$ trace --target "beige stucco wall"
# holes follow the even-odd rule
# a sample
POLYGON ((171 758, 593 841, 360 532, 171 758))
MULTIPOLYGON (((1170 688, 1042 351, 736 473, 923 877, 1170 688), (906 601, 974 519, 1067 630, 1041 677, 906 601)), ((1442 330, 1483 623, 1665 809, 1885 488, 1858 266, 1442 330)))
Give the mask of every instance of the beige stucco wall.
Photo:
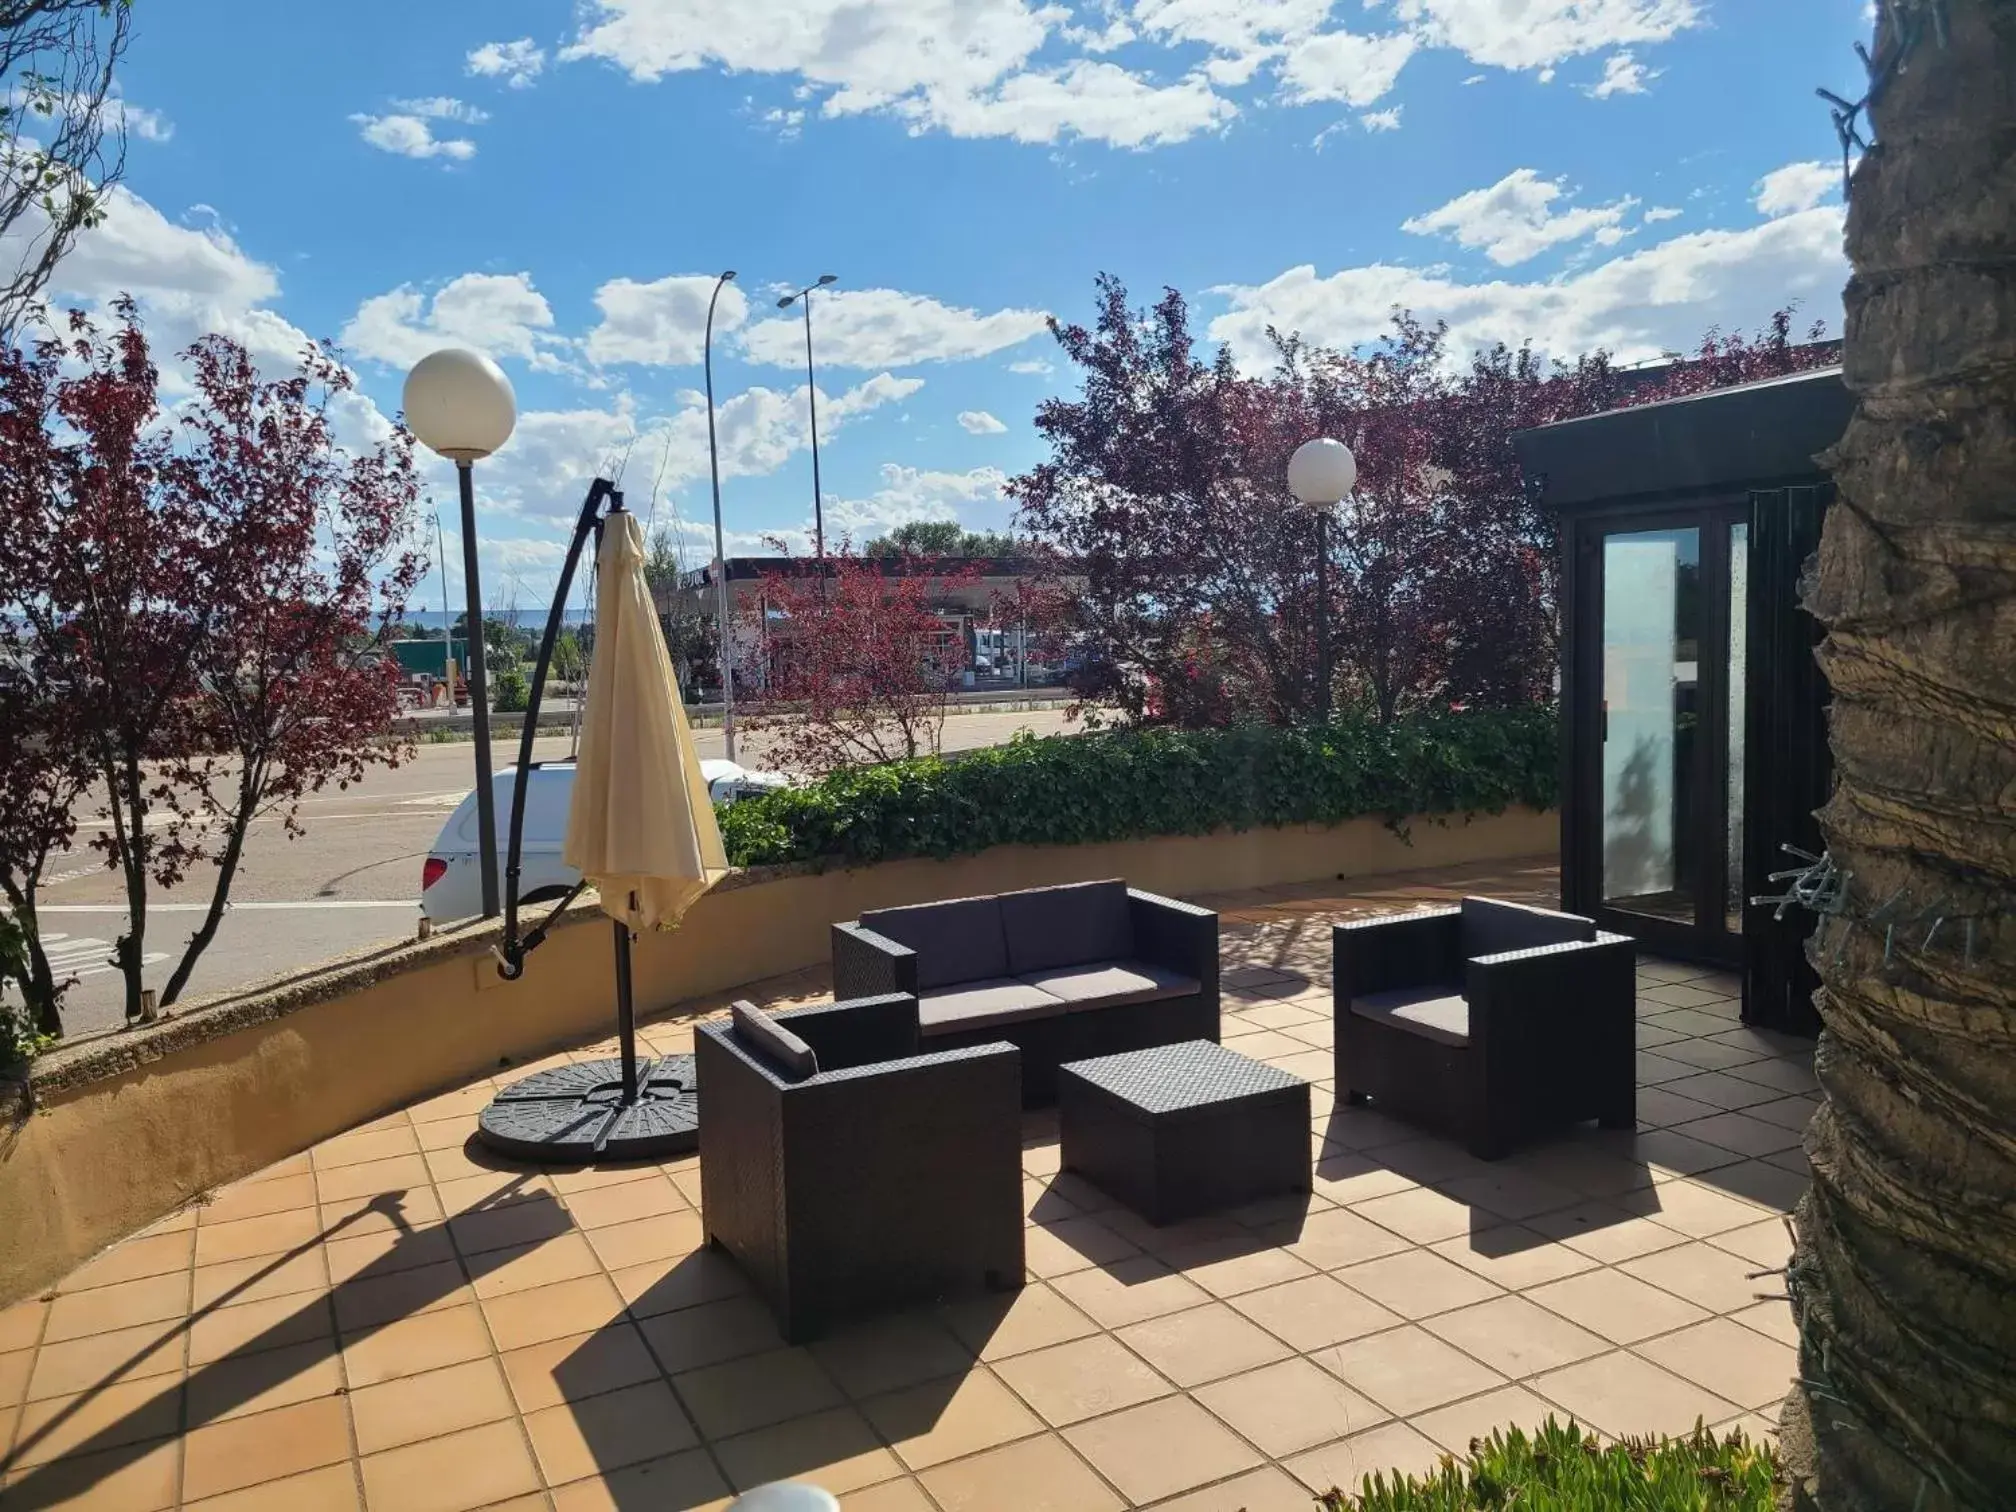
MULTIPOLYGON (((205 1192, 428 1094, 565 1045, 605 1037, 613 1027, 610 932, 596 915, 556 930, 517 983, 500 980, 488 951, 496 926, 476 925, 428 943, 337 964, 276 991, 192 1013, 112 1047, 64 1052, 38 1073, 38 1107, 0 1135, 0 1307, 49 1284, 100 1249, 205 1192)), ((1557 835, 1554 815, 1517 811, 1467 822, 1413 822, 1408 843, 1377 821, 1071 847, 1010 847, 944 861, 907 860, 864 869, 738 877, 698 902, 679 931, 641 938, 633 956, 640 1014, 661 1014, 676 1004, 827 960, 828 925, 876 907, 1100 877, 1123 877, 1139 888, 1180 896, 1552 853, 1557 835)))

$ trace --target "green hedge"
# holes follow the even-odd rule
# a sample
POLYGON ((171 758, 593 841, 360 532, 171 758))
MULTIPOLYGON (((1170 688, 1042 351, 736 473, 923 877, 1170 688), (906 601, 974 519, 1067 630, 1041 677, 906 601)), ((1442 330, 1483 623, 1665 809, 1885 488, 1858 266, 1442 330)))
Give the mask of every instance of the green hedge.
POLYGON ((1388 820, 1502 810, 1515 804, 1552 808, 1557 796, 1557 721, 1551 708, 1441 714, 1396 723, 1342 722, 1319 728, 1246 727, 1203 731, 1148 729, 1059 738, 1019 737, 1007 745, 948 758, 927 758, 837 772, 808 786, 737 803, 723 812, 723 831, 731 861, 742 866, 818 860, 859 865, 913 856, 945 857, 1005 844, 1078 844, 1379 816, 1388 820))
POLYGON ((1780 1469, 1775 1449, 1733 1432, 1721 1439, 1697 1425, 1694 1434, 1674 1439, 1630 1440, 1605 1446, 1572 1423, 1564 1426, 1552 1419, 1530 1436, 1514 1428, 1472 1443, 1466 1460, 1445 1459, 1440 1470, 1425 1476, 1369 1476, 1357 1495, 1333 1490, 1317 1500, 1322 1512, 1508 1512, 1518 1508, 1541 1512, 1775 1512, 1780 1469))

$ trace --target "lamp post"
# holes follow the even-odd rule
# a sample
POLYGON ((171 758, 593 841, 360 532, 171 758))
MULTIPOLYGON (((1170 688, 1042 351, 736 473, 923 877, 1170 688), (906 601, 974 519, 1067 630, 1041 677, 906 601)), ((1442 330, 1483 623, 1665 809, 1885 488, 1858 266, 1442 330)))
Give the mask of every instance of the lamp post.
POLYGON ((717 598, 717 657, 721 678, 726 759, 732 763, 736 755, 730 628, 730 610, 724 542, 711 363, 711 336, 716 303, 724 286, 736 277, 734 269, 720 273, 708 306, 703 350, 714 529, 716 546, 715 567, 717 598))
POLYGON ((474 726, 481 887, 484 918, 500 913, 498 867, 482 615, 472 467, 476 460, 491 455, 508 440, 515 426, 515 397, 506 375, 486 356, 463 349, 444 349, 422 359, 407 376, 403 396, 404 416, 416 439, 456 465, 460 501, 469 669, 467 675, 474 726))
POLYGON ((1331 714, 1331 680, 1328 559, 1328 522, 1331 509, 1350 494, 1357 477, 1357 463, 1348 446, 1332 438, 1319 438, 1303 443, 1290 458, 1287 474, 1288 489, 1298 501, 1315 512, 1316 530, 1317 653, 1317 722, 1327 724, 1331 714))
POLYGON ((795 302, 802 302, 805 326, 808 382, 808 403, 810 407, 810 432, 814 482, 815 526, 815 554, 821 565, 822 588, 825 557, 823 530, 823 505, 821 493, 816 411, 816 389, 814 378, 810 294, 814 289, 827 286, 837 281, 837 275, 821 274, 815 284, 779 299, 778 308, 787 309, 795 302))

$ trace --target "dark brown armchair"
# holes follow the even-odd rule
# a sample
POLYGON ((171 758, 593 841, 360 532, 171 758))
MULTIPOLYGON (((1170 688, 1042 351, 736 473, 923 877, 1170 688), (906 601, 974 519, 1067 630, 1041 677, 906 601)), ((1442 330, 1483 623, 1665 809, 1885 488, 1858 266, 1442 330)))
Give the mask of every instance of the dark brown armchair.
POLYGON ((1340 924, 1334 928, 1336 1086, 1349 1103, 1371 1105, 1461 1140, 1481 1159, 1498 1159, 1516 1143, 1593 1118, 1609 1129, 1635 1127, 1635 942, 1599 931, 1588 918, 1479 898, 1465 898, 1459 907, 1340 924))

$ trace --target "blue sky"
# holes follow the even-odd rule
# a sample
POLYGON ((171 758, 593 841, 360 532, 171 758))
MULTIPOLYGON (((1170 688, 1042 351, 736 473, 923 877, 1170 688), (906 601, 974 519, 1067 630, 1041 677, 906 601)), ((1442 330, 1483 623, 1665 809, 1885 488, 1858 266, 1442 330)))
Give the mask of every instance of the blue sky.
POLYGON ((1602 344, 1631 359, 1690 342, 1709 324, 1754 326, 1787 299, 1838 326, 1841 262, 1838 156, 1817 85, 1857 94, 1852 42, 1868 34, 1864 0, 619 0, 248 6, 240 0, 141 0, 122 84, 133 129, 125 191, 55 279, 74 302, 134 291, 164 343, 225 329, 277 368, 309 336, 341 340, 363 383, 345 434, 364 439, 396 410, 405 367, 436 345, 475 345, 500 359, 520 397, 520 431, 480 472, 486 599, 542 600, 587 479, 620 464, 632 507, 687 528, 696 565, 712 551, 698 334, 713 273, 735 267, 715 346, 731 553, 809 521, 802 326, 773 308, 778 288, 838 274, 814 311, 828 531, 866 537, 905 517, 1004 525, 1000 481, 1041 457, 1034 406, 1069 383, 1042 317, 1087 318, 1095 273, 1118 272, 1145 302, 1167 283, 1191 295, 1199 330, 1257 363, 1269 322, 1338 344, 1375 337, 1395 303, 1450 321, 1460 344, 1525 338, 1567 355, 1602 344))

